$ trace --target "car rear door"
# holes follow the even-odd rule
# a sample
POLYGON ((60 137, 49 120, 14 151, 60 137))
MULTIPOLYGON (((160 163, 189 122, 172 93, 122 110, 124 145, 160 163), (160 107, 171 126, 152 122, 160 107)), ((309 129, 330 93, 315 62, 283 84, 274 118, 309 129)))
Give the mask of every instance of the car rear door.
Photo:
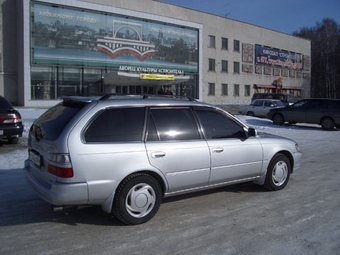
POLYGON ((306 123, 311 123, 318 124, 324 116, 328 116, 329 113, 327 107, 327 102, 326 100, 322 100, 316 99, 314 100, 310 100, 306 116, 306 123))
POLYGON ((168 182, 169 189, 168 192, 175 192, 181 190, 198 187, 206 185, 209 179, 210 171, 210 153, 206 141, 202 138, 200 133, 192 111, 189 107, 165 107, 157 108, 150 108, 147 136, 146 141, 146 149, 150 164, 160 170, 165 176, 168 182))

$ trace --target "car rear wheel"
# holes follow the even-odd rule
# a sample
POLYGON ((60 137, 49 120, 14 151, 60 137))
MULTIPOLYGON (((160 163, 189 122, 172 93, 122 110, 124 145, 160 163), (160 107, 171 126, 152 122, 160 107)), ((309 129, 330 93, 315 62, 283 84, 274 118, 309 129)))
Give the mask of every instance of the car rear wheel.
POLYGON ((120 184, 116 191, 112 210, 115 217, 124 223, 133 225, 140 224, 144 223, 151 219, 157 212, 159 208, 161 200, 162 194, 161 188, 159 184, 152 176, 142 173, 137 173, 129 176, 120 184))
POLYGON ((283 189, 287 184, 288 183, 291 171, 291 165, 289 160, 286 155, 281 154, 277 154, 271 161, 268 167, 264 186, 269 190, 270 190, 274 191, 283 189))
POLYGON ((250 111, 246 113, 248 114, 246 115, 254 117, 254 113, 251 111, 250 111))
POLYGON ((8 140, 10 144, 17 144, 19 140, 19 138, 17 137, 13 137, 15 138, 9 138, 8 140))
POLYGON ((335 126, 333 119, 329 117, 326 117, 322 119, 321 124, 322 128, 325 130, 333 130, 335 126))
POLYGON ((274 118, 272 119, 274 124, 277 125, 283 125, 284 123, 284 117, 280 114, 276 114, 272 117, 274 118))

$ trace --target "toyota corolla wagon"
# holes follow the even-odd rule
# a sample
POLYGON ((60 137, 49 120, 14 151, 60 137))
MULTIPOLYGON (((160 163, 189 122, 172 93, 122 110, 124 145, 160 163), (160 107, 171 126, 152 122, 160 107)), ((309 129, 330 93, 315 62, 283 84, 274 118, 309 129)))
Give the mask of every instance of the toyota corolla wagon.
POLYGON ((60 103, 50 109, 34 122, 29 131, 28 150, 29 157, 25 162, 24 172, 28 182, 40 197, 47 201, 56 209, 79 205, 100 205, 105 212, 112 213, 118 219, 127 224, 141 224, 151 219, 158 210, 163 197, 186 193, 238 183, 252 181, 270 190, 280 190, 286 186, 290 176, 300 165, 301 154, 298 144, 292 140, 267 134, 260 134, 254 129, 247 126, 231 114, 214 106, 193 100, 183 98, 152 96, 107 95, 98 99, 77 97, 67 97, 60 103))

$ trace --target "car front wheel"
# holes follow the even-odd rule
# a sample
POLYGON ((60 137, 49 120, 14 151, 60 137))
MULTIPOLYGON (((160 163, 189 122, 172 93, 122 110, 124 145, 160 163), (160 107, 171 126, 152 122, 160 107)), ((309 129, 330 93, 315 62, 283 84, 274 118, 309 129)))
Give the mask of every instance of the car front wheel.
POLYGON ((157 212, 159 208, 161 201, 162 193, 161 188, 159 184, 152 176, 142 173, 137 173, 129 176, 120 184, 116 191, 112 210, 115 217, 124 223, 133 225, 140 224, 144 223, 151 219, 157 212))
POLYGON ((335 126, 333 119, 329 117, 326 117, 322 119, 321 124, 322 128, 325 130, 333 130, 335 126))
POLYGON ((272 119, 274 124, 277 125, 283 125, 284 123, 284 117, 280 114, 276 114, 272 117, 274 118, 272 119))
POLYGON ((268 167, 267 172, 266 178, 264 186, 269 190, 270 190, 274 191, 283 189, 287 184, 288 183, 291 171, 291 165, 289 160, 286 155, 281 154, 277 154, 271 161, 268 167))

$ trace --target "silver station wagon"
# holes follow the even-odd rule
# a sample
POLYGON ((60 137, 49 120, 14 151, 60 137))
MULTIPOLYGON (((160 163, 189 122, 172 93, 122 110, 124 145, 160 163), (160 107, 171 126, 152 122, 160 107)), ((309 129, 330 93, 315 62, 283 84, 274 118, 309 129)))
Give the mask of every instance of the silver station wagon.
POLYGON ((285 187, 291 174, 300 166, 301 153, 297 143, 289 139, 267 134, 260 134, 254 129, 247 126, 231 114, 211 105, 186 98, 163 97, 157 96, 107 95, 98 99, 77 97, 69 97, 47 111, 33 123, 29 131, 28 150, 29 157, 25 162, 24 172, 28 182, 39 196, 51 204, 54 209, 61 209, 68 206, 85 205, 100 205, 105 212, 110 213, 125 224, 141 224, 151 219, 158 210, 163 197, 186 193, 238 183, 252 181, 270 190, 279 190, 285 187))

